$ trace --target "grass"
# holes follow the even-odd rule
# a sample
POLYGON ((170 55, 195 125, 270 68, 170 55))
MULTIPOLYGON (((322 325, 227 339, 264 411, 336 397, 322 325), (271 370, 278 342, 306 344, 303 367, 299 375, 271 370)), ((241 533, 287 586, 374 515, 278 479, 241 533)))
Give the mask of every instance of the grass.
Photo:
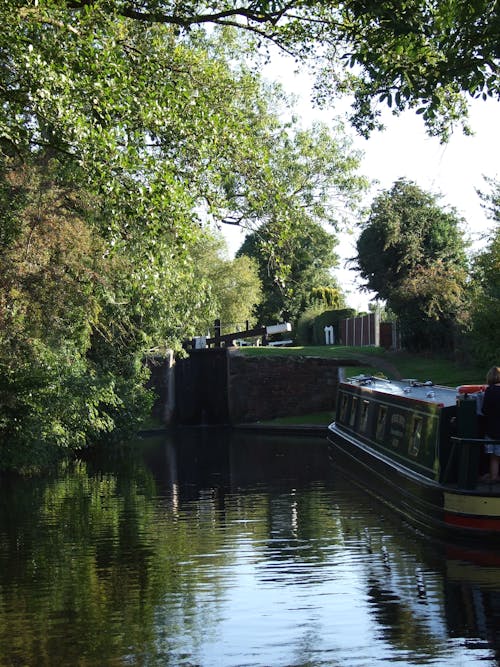
POLYGON ((293 356, 315 356, 325 358, 343 358, 347 359, 354 358, 356 354, 361 352, 370 354, 373 356, 384 356, 388 352, 382 348, 376 347, 321 346, 272 347, 266 346, 246 346, 238 349, 246 356, 282 356, 286 355, 293 356))
POLYGON ((378 374, 388 378, 396 377, 394 370, 403 378, 413 378, 424 381, 430 380, 439 385, 455 387, 461 384, 470 384, 483 383, 485 379, 486 369, 460 363, 440 357, 420 354, 411 354, 407 352, 395 352, 373 347, 320 346, 300 347, 269 347, 250 347, 240 348, 241 353, 250 356, 312 356, 344 360, 348 361, 352 370, 345 370, 348 376, 362 373, 373 374, 378 374))
POLYGON ((436 384, 453 387, 463 384, 480 384, 485 382, 486 369, 471 365, 461 364, 457 362, 437 357, 431 357, 423 355, 414 355, 404 352, 392 353, 392 362, 398 369, 403 377, 410 377, 422 380, 431 380, 436 384))
MULTIPOLYGON (((382 348, 369 347, 321 346, 299 347, 269 347, 245 347, 239 349, 245 356, 310 356, 346 360, 346 376, 365 374, 377 375, 391 379, 396 376, 390 371, 395 369, 402 378, 413 378, 424 381, 431 380, 436 384, 453 387, 463 384, 479 384, 484 383, 485 369, 463 364, 446 359, 432 356, 389 351, 382 348)), ((335 419, 333 411, 290 417, 285 417, 261 423, 280 425, 326 425, 335 419)))

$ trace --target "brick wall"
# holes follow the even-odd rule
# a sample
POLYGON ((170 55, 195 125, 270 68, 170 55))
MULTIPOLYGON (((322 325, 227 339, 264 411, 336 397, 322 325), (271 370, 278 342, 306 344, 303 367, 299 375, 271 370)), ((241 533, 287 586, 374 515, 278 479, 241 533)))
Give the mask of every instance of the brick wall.
POLYGON ((285 416, 291 416, 334 409, 337 394, 339 361, 310 357, 245 357, 232 354, 229 359, 229 415, 232 423, 245 423, 285 416))

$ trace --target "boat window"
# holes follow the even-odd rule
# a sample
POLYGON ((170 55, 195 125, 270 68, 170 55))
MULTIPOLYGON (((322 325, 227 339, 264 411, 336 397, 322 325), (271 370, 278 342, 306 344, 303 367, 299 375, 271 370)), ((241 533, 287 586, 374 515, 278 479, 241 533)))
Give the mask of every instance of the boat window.
POLYGON ((377 419, 376 432, 376 439, 381 441, 384 439, 385 429, 387 418, 387 406, 379 406, 377 419))
POLYGON ((358 399, 357 397, 353 397, 350 417, 349 424, 352 428, 354 425, 356 420, 356 416, 358 404, 358 399))
POLYGON ((339 421, 345 423, 346 421, 347 411, 349 398, 348 394, 344 393, 342 396, 342 398, 339 417, 339 421))
POLYGON ((366 431, 368 423, 369 405, 369 401, 363 399, 362 403, 361 416, 360 425, 360 429, 366 431))
POLYGON ((408 453, 413 456, 417 456, 419 452, 420 448, 421 438, 422 432, 423 418, 418 416, 414 416, 412 422, 412 427, 410 440, 408 453))

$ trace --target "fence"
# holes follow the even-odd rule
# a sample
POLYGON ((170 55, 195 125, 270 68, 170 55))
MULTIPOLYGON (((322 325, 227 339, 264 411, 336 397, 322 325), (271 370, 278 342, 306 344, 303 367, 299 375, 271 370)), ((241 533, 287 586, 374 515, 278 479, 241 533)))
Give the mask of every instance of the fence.
POLYGON ((344 319, 340 321, 340 338, 343 345, 352 346, 381 346, 387 349, 400 349, 399 338, 396 323, 381 323, 378 311, 367 315, 349 318, 344 319))
POLYGON ((378 311, 367 315, 349 318, 341 320, 340 325, 340 336, 344 345, 353 346, 365 346, 369 345, 380 346, 380 317, 378 311))

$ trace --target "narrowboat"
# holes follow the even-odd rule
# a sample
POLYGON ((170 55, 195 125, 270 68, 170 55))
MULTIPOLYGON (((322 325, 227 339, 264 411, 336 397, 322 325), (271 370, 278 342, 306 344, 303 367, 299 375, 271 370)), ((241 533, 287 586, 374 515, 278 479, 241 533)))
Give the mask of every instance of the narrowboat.
POLYGON ((339 382, 336 419, 327 430, 335 466, 348 471, 349 477, 399 514, 405 521, 426 532, 430 531, 442 537, 484 538, 484 544, 500 543, 500 483, 482 482, 482 474, 488 470, 488 458, 484 451, 484 440, 481 436, 480 402, 485 386, 464 385, 456 389, 438 386, 429 381, 421 382, 414 379, 395 381, 369 376, 359 376, 339 382))

